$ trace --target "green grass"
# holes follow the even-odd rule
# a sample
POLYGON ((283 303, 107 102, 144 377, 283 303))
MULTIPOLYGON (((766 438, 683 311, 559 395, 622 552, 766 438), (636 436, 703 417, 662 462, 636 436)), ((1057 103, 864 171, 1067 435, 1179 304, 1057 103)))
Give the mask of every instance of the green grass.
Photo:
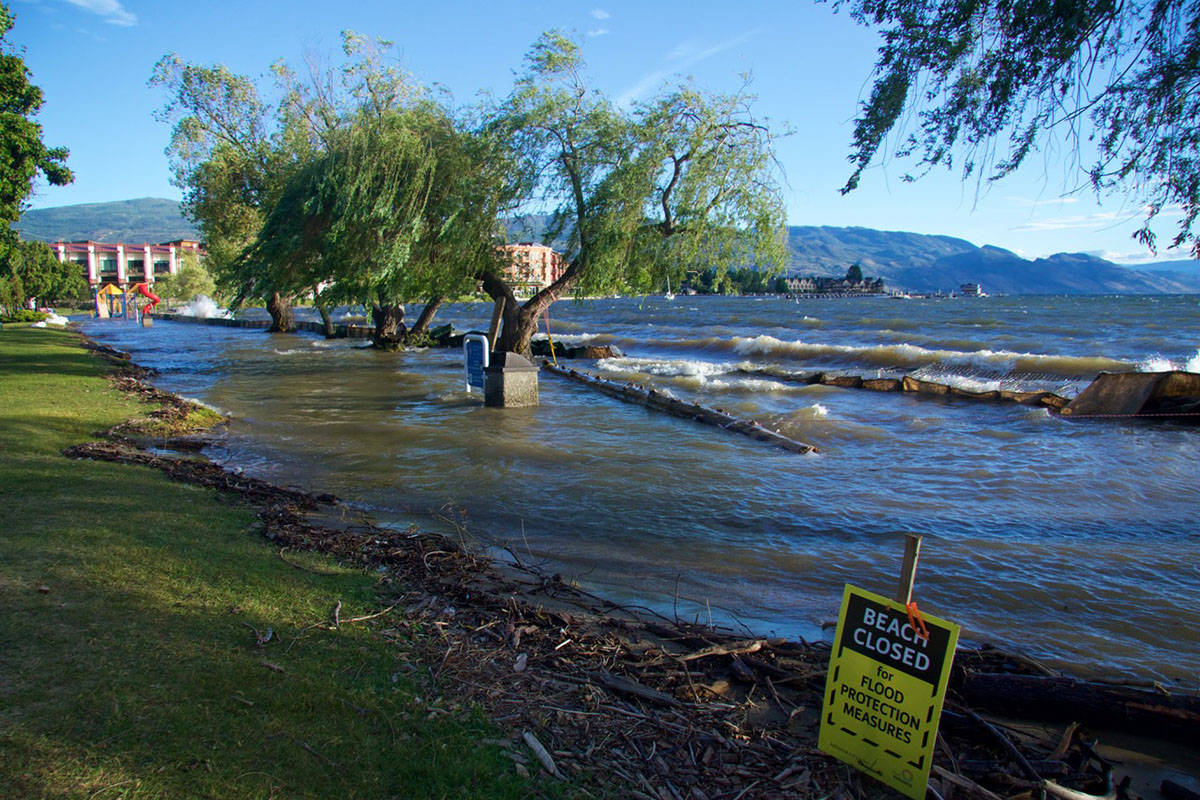
POLYGON ((209 490, 171 481, 156 471, 109 463, 68 460, 59 451, 146 410, 108 387, 102 362, 82 349, 72 333, 6 325, 0 333, 0 711, 0 797, 150 798, 155 797, 526 797, 534 792, 497 748, 479 742, 498 733, 471 712, 430 718, 422 665, 409 664, 402 645, 389 644, 366 625, 345 625, 335 631, 310 625, 328 620, 339 599, 344 619, 378 608, 371 577, 318 557, 292 556, 326 575, 285 564, 256 532, 253 515, 243 505, 209 490), (255 640, 270 627, 275 635, 263 646, 255 640))

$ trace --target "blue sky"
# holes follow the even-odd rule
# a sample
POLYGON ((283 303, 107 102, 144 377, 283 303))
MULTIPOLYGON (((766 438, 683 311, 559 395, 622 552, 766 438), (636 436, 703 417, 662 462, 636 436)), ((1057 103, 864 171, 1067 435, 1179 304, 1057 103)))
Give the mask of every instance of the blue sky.
MULTIPOLYGON (((459 103, 470 104, 481 90, 504 96, 531 43, 546 29, 559 28, 579 37, 592 82, 616 100, 636 99, 687 76, 712 91, 731 91, 751 74, 757 114, 795 131, 777 146, 786 174, 786 197, 790 224, 855 226, 951 235, 1037 257, 1059 252, 1093 252, 1123 263, 1150 258, 1129 236, 1141 221, 1138 205, 1118 197, 1099 201, 1087 190, 1067 194, 1079 184, 1065 147, 1037 154, 1015 176, 991 187, 962 184, 957 174, 938 170, 913 184, 902 182, 905 163, 883 160, 865 173, 859 189, 844 198, 838 192, 851 171, 846 159, 856 105, 867 92, 878 36, 826 4, 798 1, 643 0, 639 2, 508 1, 294 0, 287 2, 203 0, 6 0, 18 19, 8 41, 20 49, 47 102, 39 116, 47 145, 68 147, 76 181, 71 187, 39 187, 30 202, 34 208, 145 197, 178 198, 164 153, 171 128, 153 118, 166 95, 146 85, 153 65, 167 51, 195 63, 224 63, 235 71, 264 78, 277 57, 299 66, 307 52, 336 54, 343 28, 395 41, 405 69, 425 83, 445 87, 459 103)), ((1158 227, 1160 240, 1168 240, 1174 229, 1168 217, 1158 227)), ((1158 259, 1185 258, 1185 253, 1166 251, 1158 259)))

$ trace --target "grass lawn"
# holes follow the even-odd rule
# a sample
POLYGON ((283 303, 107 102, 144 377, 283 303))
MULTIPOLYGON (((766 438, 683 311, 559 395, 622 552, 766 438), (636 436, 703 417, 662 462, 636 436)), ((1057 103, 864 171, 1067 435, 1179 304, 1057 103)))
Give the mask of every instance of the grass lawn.
POLYGON ((153 797, 365 797, 525 797, 538 792, 487 739, 498 732, 471 712, 437 713, 422 665, 408 663, 403 644, 388 643, 366 624, 320 627, 340 600, 342 620, 379 608, 371 576, 313 556, 289 555, 324 574, 301 570, 284 562, 256 531, 254 516, 238 502, 139 467, 66 459, 59 452, 145 410, 107 385, 104 363, 80 347, 74 333, 5 324, 0 344, 0 797, 148 798, 153 797))

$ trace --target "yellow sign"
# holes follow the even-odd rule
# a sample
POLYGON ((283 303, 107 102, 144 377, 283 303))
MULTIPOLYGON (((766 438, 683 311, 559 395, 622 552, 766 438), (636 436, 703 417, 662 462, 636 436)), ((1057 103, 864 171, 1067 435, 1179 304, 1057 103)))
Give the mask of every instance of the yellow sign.
POLYGON ((922 614, 929 638, 922 637, 911 625, 904 605, 846 584, 831 656, 818 741, 819 748, 916 800, 925 798, 938 724, 953 656, 960 629, 958 625, 922 614))

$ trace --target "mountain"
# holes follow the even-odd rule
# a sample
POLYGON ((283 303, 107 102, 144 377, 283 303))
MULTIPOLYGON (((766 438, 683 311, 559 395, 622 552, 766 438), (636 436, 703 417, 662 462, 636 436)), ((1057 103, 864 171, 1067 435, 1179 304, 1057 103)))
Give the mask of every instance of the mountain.
POLYGON ((1195 262, 1173 262, 1180 268, 1173 271, 1150 271, 1123 267, 1095 256, 1081 253, 1059 254, 1031 261, 1005 249, 987 245, 980 247, 956 237, 856 228, 792 226, 788 229, 791 257, 787 272, 797 275, 843 276, 850 265, 858 262, 865 276, 883 277, 888 287, 923 292, 956 290, 962 283, 978 283, 990 294, 1151 294, 1200 292, 1200 270, 1195 262))
MULTIPOLYGON (((869 229, 860 227, 790 226, 787 231, 790 256, 787 272, 791 275, 843 276, 850 265, 858 263, 866 276, 883 278, 889 288, 923 292, 956 290, 963 283, 979 283, 989 294, 1133 294, 1200 293, 1200 262, 1189 260, 1125 267, 1085 253, 1060 254, 1031 261, 1005 249, 987 245, 980 247, 957 237, 869 229)), ((28 211, 15 226, 22 238, 46 241, 153 242, 200 238, 196 227, 182 216, 178 202, 153 197, 134 200, 68 206, 28 211)), ((539 240, 549 218, 537 215, 508 221, 509 240, 539 240)), ((562 250, 563 241, 553 243, 562 250)))
POLYGON ((132 200, 64 206, 26 211, 13 227, 23 239, 49 242, 66 241, 78 241, 142 243, 154 243, 185 239, 200 239, 198 228, 183 216, 178 201, 159 198, 141 198, 132 200))

